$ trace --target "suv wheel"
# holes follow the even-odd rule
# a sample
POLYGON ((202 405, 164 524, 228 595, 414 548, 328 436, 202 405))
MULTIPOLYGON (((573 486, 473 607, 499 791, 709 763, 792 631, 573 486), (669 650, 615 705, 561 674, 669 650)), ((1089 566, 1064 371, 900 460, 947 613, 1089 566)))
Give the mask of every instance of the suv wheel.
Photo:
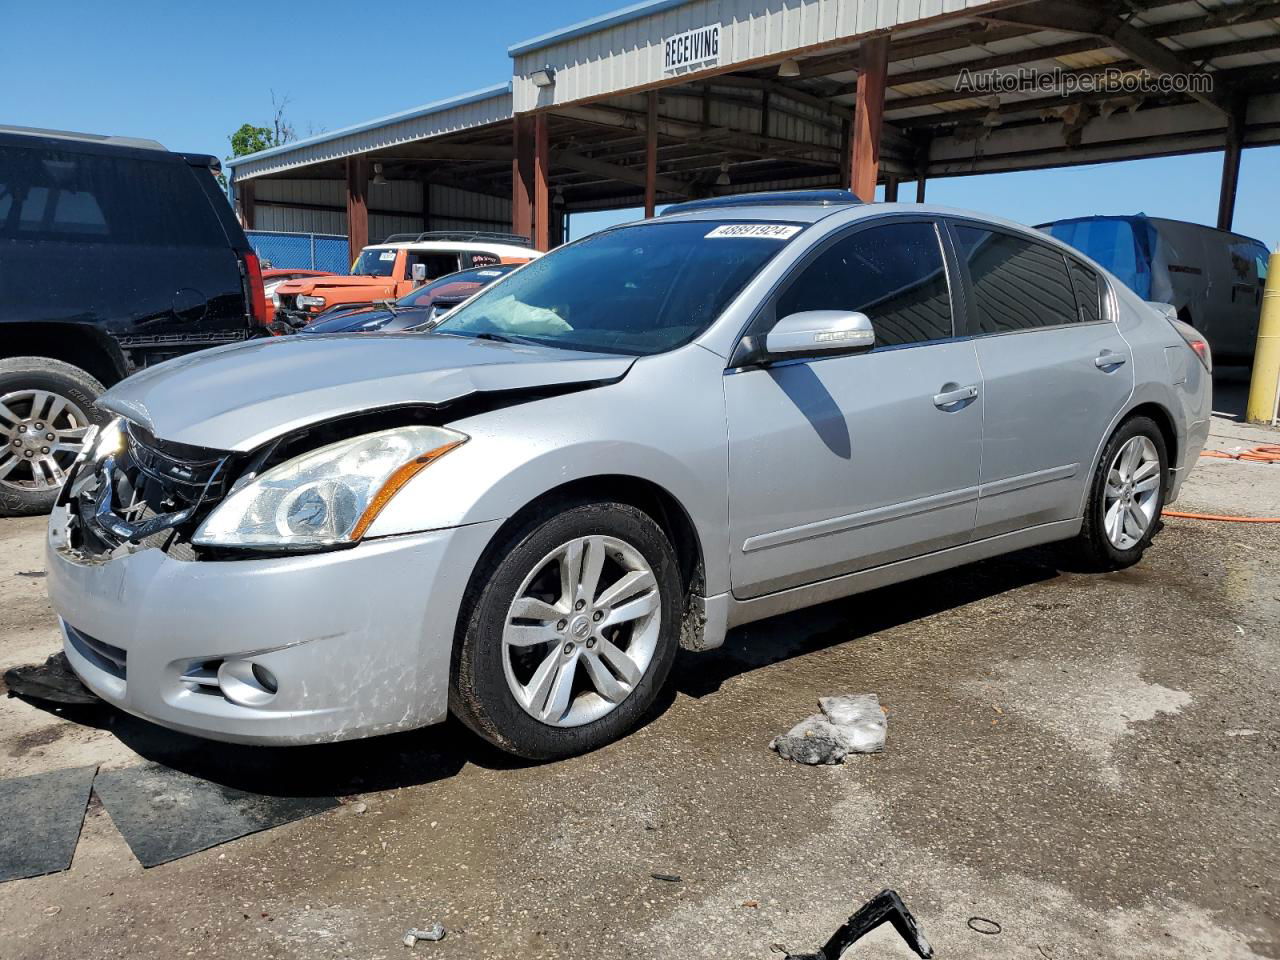
POLYGON ((1098 570, 1118 570, 1137 563, 1159 528, 1167 477, 1167 454, 1162 434, 1155 423, 1147 417, 1136 417, 1123 423, 1107 444, 1092 482, 1082 530, 1077 540, 1078 551, 1087 567, 1098 570))
POLYGON ((100 383, 78 367, 44 357, 19 357, 0 360, 0 517, 47 512, 52 506, 68 469, 81 450, 88 427, 107 418, 93 403, 104 389, 100 383))
POLYGON ((650 707, 668 677, 678 644, 682 589, 674 550, 659 526, 647 514, 627 504, 588 503, 536 518, 514 533, 475 576, 465 610, 450 697, 455 714, 476 732, 504 750, 529 759, 554 759, 593 750, 627 733, 650 707))

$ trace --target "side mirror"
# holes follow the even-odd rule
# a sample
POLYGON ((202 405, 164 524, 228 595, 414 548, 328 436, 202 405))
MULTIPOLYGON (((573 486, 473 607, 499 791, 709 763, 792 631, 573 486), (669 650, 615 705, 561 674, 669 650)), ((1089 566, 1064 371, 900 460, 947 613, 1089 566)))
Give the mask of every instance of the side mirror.
POLYGON ((414 263, 411 267, 411 275, 412 279, 417 285, 425 282, 427 278, 427 269, 425 263, 414 263))
POLYGON ((792 314, 778 321, 765 337, 765 353, 770 357, 815 356, 866 351, 875 345, 875 333, 870 319, 864 313, 836 310, 815 310, 792 314))
POLYGON ((1147 305, 1169 320, 1178 320, 1178 312, 1176 307, 1172 304, 1165 302, 1158 302, 1148 301, 1147 305))

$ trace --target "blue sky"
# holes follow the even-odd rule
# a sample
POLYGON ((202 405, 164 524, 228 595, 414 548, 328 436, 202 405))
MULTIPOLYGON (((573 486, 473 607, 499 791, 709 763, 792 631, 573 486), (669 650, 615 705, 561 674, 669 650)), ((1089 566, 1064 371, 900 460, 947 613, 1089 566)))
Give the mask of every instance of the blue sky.
MULTIPOLYGON (((265 2, 234 7, 139 0, 111 3, 70 0, 56 5, 57 42, 50 42, 51 7, 30 3, 6 3, 0 51, 0 122, 154 138, 172 149, 228 154, 227 135, 245 121, 266 124, 271 116, 271 91, 290 100, 287 112, 300 136, 322 128, 330 130, 499 82, 511 76, 507 45, 624 5, 627 0, 557 0, 554 4, 493 0, 481 6, 435 2, 385 5, 317 0, 301 5, 265 2)), ((1095 213, 1146 213, 1213 224, 1216 214, 1221 154, 1204 155, 1026 173, 937 180, 928 185, 931 201, 1000 214, 1027 223, 1095 213)), ((1274 245, 1280 241, 1280 192, 1263 175, 1280 171, 1280 147, 1245 151, 1235 229, 1274 245)), ((607 214, 576 218, 573 235, 621 218, 607 214)))

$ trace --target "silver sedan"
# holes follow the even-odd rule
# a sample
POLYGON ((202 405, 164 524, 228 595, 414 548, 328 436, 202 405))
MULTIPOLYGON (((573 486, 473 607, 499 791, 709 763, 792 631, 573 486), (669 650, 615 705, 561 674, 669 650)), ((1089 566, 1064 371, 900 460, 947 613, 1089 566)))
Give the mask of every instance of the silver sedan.
POLYGON ((1138 562, 1204 443, 1209 423, 1211 358, 1203 337, 1137 297, 1089 259, 1047 236, 1009 222, 923 205, 865 204, 831 191, 715 199, 674 206, 657 218, 596 233, 525 266, 457 308, 429 333, 272 339, 208 351, 147 369, 110 390, 99 403, 118 418, 93 439, 65 485, 48 530, 49 589, 73 669, 104 699, 157 723, 216 739, 276 745, 353 738, 436 723, 452 711, 483 737, 525 758, 557 758, 603 745, 634 727, 666 682, 678 648, 713 649, 733 626, 1033 545, 1066 540, 1085 564, 1110 570, 1138 562))

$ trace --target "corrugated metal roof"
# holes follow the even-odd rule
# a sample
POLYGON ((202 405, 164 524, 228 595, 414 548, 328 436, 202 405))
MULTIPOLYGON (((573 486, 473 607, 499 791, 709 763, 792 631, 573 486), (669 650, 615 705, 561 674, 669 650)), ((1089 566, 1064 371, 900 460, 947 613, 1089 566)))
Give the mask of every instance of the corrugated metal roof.
POLYGON ((581 36, 648 16, 687 3, 691 0, 645 0, 638 3, 514 44, 508 47, 509 56, 514 57, 581 36))
POLYGON ((261 175, 308 164, 362 153, 404 141, 424 139, 443 133, 511 118, 511 85, 510 81, 437 101, 396 113, 226 161, 227 166, 235 168, 239 179, 261 175))

